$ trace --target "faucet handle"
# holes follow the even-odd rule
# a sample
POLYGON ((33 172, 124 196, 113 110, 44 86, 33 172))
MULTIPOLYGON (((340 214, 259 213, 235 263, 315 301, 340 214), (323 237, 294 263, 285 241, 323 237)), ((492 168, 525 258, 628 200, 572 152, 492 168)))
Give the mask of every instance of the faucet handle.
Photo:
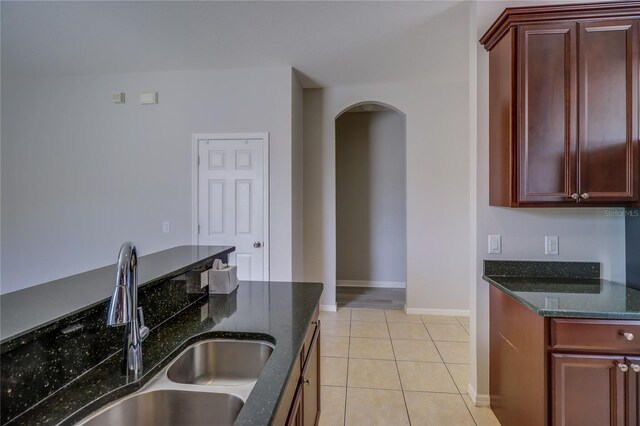
POLYGON ((137 311, 139 326, 139 331, 140 341, 141 341, 145 340, 147 336, 148 336, 150 331, 148 327, 146 327, 144 323, 144 319, 143 308, 138 306, 137 311))

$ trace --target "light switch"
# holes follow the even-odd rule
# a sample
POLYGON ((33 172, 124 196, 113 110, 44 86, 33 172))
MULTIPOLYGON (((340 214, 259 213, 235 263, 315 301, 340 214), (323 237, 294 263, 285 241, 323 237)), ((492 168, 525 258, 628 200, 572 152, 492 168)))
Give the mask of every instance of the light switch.
POLYGON ((501 254, 502 252, 501 241, 501 236, 499 235, 489 235, 489 240, 488 238, 489 243, 488 252, 490 254, 501 254))
POLYGON ((170 225, 169 221, 163 221, 162 224, 162 232, 165 233, 169 233, 170 231, 170 225))
POLYGON ((120 104, 125 103, 125 93, 123 92, 116 92, 112 93, 112 102, 115 103, 120 104))
POLYGON ((158 92, 146 92, 140 94, 140 103, 143 105, 157 104, 158 102, 158 92))

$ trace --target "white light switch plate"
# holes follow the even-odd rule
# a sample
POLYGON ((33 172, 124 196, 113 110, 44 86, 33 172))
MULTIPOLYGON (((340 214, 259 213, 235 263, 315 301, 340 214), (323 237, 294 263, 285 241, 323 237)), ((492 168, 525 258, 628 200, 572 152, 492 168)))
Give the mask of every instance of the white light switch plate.
POLYGON ((488 240, 488 253, 491 254, 501 254, 502 252, 501 236, 499 235, 489 235, 488 240))
POLYGON ((558 236, 545 236, 545 254, 548 255, 559 255, 559 243, 558 236))

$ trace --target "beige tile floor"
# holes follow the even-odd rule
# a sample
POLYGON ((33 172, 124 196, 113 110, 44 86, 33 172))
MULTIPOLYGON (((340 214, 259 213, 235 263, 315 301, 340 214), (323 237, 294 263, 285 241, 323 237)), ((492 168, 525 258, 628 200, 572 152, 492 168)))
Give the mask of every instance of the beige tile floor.
POLYGON ((468 425, 487 426, 500 425, 491 409, 475 407, 467 394, 469 370, 469 322, 467 317, 406 315, 403 311, 375 309, 342 308, 337 312, 322 312, 320 316, 322 324, 321 349, 322 414, 320 420, 320 425, 337 425, 362 426, 371 425, 388 426, 405 425, 464 426, 468 425))

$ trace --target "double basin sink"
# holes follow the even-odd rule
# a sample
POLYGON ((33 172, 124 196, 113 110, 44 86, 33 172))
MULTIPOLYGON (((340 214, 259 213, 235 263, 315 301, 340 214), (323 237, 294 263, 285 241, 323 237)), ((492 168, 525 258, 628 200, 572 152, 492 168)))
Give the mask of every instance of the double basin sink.
POLYGON ((250 340, 211 339, 196 343, 184 351, 141 390, 118 400, 97 411, 78 424, 85 426, 106 426, 147 425, 151 426, 178 425, 229 425, 234 422, 243 406, 274 349, 273 344, 264 341, 250 340))

